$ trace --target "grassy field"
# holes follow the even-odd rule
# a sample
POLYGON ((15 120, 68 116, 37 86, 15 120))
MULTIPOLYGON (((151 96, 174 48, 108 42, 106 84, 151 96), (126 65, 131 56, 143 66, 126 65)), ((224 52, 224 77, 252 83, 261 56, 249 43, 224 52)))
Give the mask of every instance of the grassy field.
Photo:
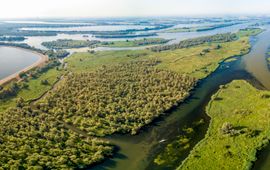
POLYGON ((149 50, 115 51, 108 51, 93 53, 77 53, 73 55, 65 60, 68 64, 68 69, 75 72, 79 72, 93 70, 103 65, 109 65, 137 60, 152 59, 156 58, 162 62, 156 67, 163 69, 166 69, 180 73, 187 74, 191 76, 196 78, 201 79, 207 76, 216 69, 221 61, 227 58, 232 56, 245 54, 249 51, 250 45, 247 37, 243 37, 236 41, 231 42, 223 43, 204 44, 196 47, 174 50, 163 51, 158 53, 149 50), (206 48, 210 52, 203 53, 206 48), (218 44, 222 48, 216 48, 218 44))
POLYGON ((7 108, 12 107, 16 105, 16 101, 20 98, 22 98, 26 101, 28 101, 39 97, 45 92, 50 89, 52 84, 54 84, 55 81, 56 83, 57 78, 60 77, 60 76, 62 72, 55 69, 52 69, 44 73, 39 77, 35 79, 31 79, 27 82, 26 83, 28 86, 28 88, 20 90, 17 96, 11 97, 6 100, 0 100, 0 112, 2 112, 6 110, 7 108), (41 84, 42 79, 43 80, 47 80, 49 83, 50 84, 46 85, 41 84))
POLYGON ((207 113, 211 118, 211 123, 205 138, 192 150, 189 156, 178 169, 180 170, 191 169, 201 170, 205 169, 209 170, 224 169, 232 170, 231 169, 239 170, 250 169, 252 165, 252 162, 256 160, 256 152, 259 150, 269 142, 270 130, 270 117, 269 112, 270 92, 266 91, 260 91, 256 89, 247 82, 240 80, 236 80, 229 84, 221 87, 221 88, 212 98, 206 109, 207 113))
POLYGON ((265 30, 258 28, 245 28, 247 29, 242 29, 238 32, 237 33, 238 36, 240 37, 255 36, 263 32, 265 30))

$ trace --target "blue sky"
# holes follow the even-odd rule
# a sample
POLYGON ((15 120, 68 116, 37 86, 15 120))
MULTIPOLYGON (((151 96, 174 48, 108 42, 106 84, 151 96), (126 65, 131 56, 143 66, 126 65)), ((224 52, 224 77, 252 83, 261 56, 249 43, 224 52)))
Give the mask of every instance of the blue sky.
POLYGON ((45 17, 107 17, 130 16, 172 16, 195 15, 208 15, 225 14, 229 15, 238 14, 265 14, 270 13, 270 0, 2 0, 0 14, 0 18, 4 18, 45 17))

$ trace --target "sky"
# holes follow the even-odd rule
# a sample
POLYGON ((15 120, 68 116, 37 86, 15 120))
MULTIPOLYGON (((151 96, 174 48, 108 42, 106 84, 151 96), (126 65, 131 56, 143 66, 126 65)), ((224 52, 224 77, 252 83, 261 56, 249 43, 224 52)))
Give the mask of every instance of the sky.
POLYGON ((0 18, 20 18, 65 17, 106 17, 149 16, 175 16, 220 15, 227 14, 225 15, 246 14, 266 14, 270 13, 270 0, 1 0, 0 18))

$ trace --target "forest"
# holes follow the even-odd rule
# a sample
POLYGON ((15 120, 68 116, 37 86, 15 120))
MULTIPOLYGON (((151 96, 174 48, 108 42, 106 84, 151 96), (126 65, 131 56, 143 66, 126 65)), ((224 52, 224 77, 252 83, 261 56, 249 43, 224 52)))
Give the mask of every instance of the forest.
POLYGON ((196 83, 195 79, 190 77, 172 72, 154 68, 160 61, 151 60, 149 61, 139 61, 111 66, 105 66, 95 71, 87 73, 78 73, 70 74, 55 91, 52 91, 39 105, 40 109, 53 115, 59 119, 64 121, 69 124, 73 125, 84 131, 88 132, 89 135, 102 136, 106 134, 111 134, 116 132, 136 134, 143 126, 150 123, 156 118, 172 107, 177 105, 187 97, 189 96, 189 91, 193 88, 196 83))
POLYGON ((59 40, 48 42, 43 42, 42 45, 50 49, 62 49, 75 48, 90 47, 92 46, 100 43, 100 41, 94 40, 88 41, 90 40, 80 40, 64 39, 59 39, 59 40))
POLYGON ((100 161, 112 154, 113 147, 106 142, 93 138, 85 138, 65 128, 63 124, 48 114, 37 109, 31 107, 23 102, 23 98, 17 102, 17 107, 9 110, 0 114, 0 161, 0 166, 4 169, 78 169, 85 168, 92 164, 100 161))
POLYGON ((170 41, 170 40, 163 39, 159 38, 146 38, 137 40, 115 41, 105 41, 103 42, 95 40, 79 40, 65 39, 61 39, 54 41, 47 42, 43 42, 42 45, 50 49, 61 49, 78 48, 87 47, 92 48, 101 46, 104 47, 133 47, 151 45, 160 44, 164 44, 170 41))

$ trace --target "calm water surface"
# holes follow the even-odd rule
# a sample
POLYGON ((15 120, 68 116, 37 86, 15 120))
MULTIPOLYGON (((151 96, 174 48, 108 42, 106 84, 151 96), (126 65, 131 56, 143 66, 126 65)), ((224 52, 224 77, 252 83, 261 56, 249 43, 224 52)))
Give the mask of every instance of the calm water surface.
MULTIPOLYGON (((154 158, 163 150, 165 146, 175 140, 176 136, 181 135, 181 128, 188 126, 193 122, 202 119, 207 120, 207 116, 205 113, 205 108, 211 97, 219 88, 220 85, 226 84, 236 79, 244 79, 250 82, 256 87, 261 89, 270 88, 269 83, 270 72, 268 70, 265 58, 265 53, 270 43, 270 31, 268 30, 257 37, 249 54, 241 57, 237 60, 229 63, 222 63, 220 67, 212 74, 207 78, 200 82, 199 86, 194 90, 191 97, 186 102, 182 104, 171 113, 136 136, 124 135, 114 135, 108 138, 111 142, 119 147, 119 151, 114 158, 106 161, 102 164, 92 169, 97 170, 125 170, 128 166, 130 170, 155 169, 160 170, 175 169, 176 167, 171 168, 155 165, 153 162, 154 158), (162 140, 166 141, 161 143, 162 140)), ((197 143, 203 138, 208 127, 200 129, 200 136, 195 139, 197 143)), ((188 152, 183 155, 182 161, 188 154, 188 152)))
POLYGON ((23 69, 33 64, 39 60, 40 58, 40 56, 36 54, 29 51, 24 50, 16 48, 8 47, 1 47, 0 45, 0 79, 2 79, 8 76, 18 72, 23 69))

